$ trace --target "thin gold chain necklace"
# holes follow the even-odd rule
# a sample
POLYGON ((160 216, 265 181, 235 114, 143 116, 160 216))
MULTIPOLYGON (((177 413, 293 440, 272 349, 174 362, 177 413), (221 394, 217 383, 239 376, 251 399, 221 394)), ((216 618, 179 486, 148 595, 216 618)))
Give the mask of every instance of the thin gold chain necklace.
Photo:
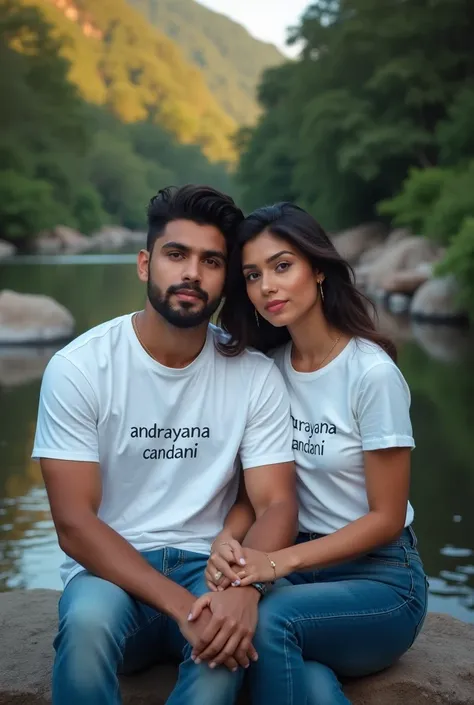
POLYGON ((155 357, 144 343, 139 333, 138 328, 136 323, 136 319, 139 314, 137 313, 132 316, 132 326, 138 340, 140 344, 150 357, 156 361, 158 361, 156 357, 155 357))
POLYGON ((332 346, 329 351, 323 359, 319 362, 314 371, 320 369, 323 364, 327 359, 333 351, 341 338, 341 333, 337 338, 332 346))

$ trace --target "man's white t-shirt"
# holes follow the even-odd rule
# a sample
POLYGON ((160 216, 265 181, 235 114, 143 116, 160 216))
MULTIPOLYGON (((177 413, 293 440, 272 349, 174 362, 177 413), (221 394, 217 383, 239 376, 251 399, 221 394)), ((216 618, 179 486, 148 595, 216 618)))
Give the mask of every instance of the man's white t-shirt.
MULTIPOLYGON (((365 340, 353 338, 335 359, 319 370, 304 374, 295 370, 291 362, 291 342, 275 351, 272 356, 283 375, 290 397, 294 437, 293 446, 297 468, 300 530, 307 533, 330 534, 369 512, 364 470, 364 451, 401 447, 414 447, 409 410, 410 404, 410 392, 403 375, 388 355, 377 345, 365 340)), ((412 506, 408 502, 405 527, 412 523, 414 514, 412 506)))
MULTIPOLYGON (((236 357, 225 357, 214 347, 219 330, 210 325, 203 350, 191 364, 181 369, 164 367, 147 354, 136 337, 129 314, 102 324, 81 335, 53 356, 46 369, 42 383, 33 457, 100 463, 103 494, 98 516, 140 551, 149 551, 167 546, 207 554, 236 497, 240 464, 245 469, 294 460, 289 400, 281 375, 273 361, 259 352, 247 351, 236 357)), ((61 568, 61 575, 65 584, 83 568, 67 557, 61 568)))

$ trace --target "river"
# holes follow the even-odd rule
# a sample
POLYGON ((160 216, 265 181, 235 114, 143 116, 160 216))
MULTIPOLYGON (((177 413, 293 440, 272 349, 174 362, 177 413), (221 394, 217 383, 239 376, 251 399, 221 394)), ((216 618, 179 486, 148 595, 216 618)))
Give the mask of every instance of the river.
MULTIPOLYGON (((412 501, 416 511, 415 526, 421 551, 430 580, 430 610, 447 613, 474 624, 474 339, 467 332, 454 328, 415 327, 405 319, 380 311, 382 328, 392 334, 399 346, 399 364, 410 386, 412 395, 412 419, 417 446, 412 457, 412 501)), ((38 464, 30 460, 42 370, 57 347, 0 347, 0 591, 21 588, 60 588, 58 569, 61 559, 38 464)), ((101 322, 127 312, 142 308, 145 292, 135 273, 135 255, 120 254, 40 258, 22 258, 0 265, 0 287, 25 292, 48 294, 63 304, 75 315, 78 333, 101 322)))

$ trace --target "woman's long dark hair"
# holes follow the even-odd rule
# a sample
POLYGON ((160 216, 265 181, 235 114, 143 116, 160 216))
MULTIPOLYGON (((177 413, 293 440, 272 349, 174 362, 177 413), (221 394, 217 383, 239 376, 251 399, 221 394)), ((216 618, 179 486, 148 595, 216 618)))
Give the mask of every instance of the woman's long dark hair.
POLYGON ((238 229, 237 244, 230 256, 229 269, 223 304, 219 316, 219 324, 231 337, 219 347, 225 355, 237 355, 247 347, 253 347, 265 353, 289 341, 290 335, 286 327, 276 328, 258 315, 258 325, 254 308, 246 292, 246 283, 242 271, 241 255, 244 245, 266 231, 290 243, 310 262, 314 270, 321 271, 325 276, 323 287, 324 293, 323 311, 328 323, 337 330, 352 337, 359 337, 376 343, 389 354, 392 359, 396 361, 396 349, 393 343, 377 331, 374 321, 369 312, 370 308, 375 318, 375 307, 356 287, 354 273, 350 265, 341 257, 324 231, 314 218, 301 208, 291 203, 283 202, 257 209, 244 220, 238 229))

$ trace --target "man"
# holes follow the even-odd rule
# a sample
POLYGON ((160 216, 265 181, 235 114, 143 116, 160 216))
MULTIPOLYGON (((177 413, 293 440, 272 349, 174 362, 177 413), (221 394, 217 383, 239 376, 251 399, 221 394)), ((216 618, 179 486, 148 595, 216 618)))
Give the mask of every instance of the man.
POLYGON ((212 542, 219 533, 238 492, 238 457, 243 469, 244 484, 256 515, 246 545, 272 551, 293 542, 297 515, 289 403, 283 383, 274 363, 256 351, 226 358, 216 347, 220 333, 208 323, 220 302, 225 282, 227 255, 242 214, 230 198, 206 186, 162 190, 149 204, 147 249, 138 254, 138 276, 147 286, 146 310, 104 323, 78 337, 52 358, 43 377, 33 457, 39 458, 60 545, 67 555, 61 571, 65 587, 59 606, 59 630, 54 643, 53 705, 117 705, 120 700, 117 672, 131 672, 170 656, 182 660, 178 680, 168 705, 230 705, 234 701, 243 670, 256 655, 251 642, 257 619, 257 603, 265 591, 262 585, 224 591, 213 615, 207 608, 195 622, 187 619, 196 597, 206 592, 204 571, 212 542), (220 653, 211 664, 192 660, 192 648, 212 643, 220 653))

